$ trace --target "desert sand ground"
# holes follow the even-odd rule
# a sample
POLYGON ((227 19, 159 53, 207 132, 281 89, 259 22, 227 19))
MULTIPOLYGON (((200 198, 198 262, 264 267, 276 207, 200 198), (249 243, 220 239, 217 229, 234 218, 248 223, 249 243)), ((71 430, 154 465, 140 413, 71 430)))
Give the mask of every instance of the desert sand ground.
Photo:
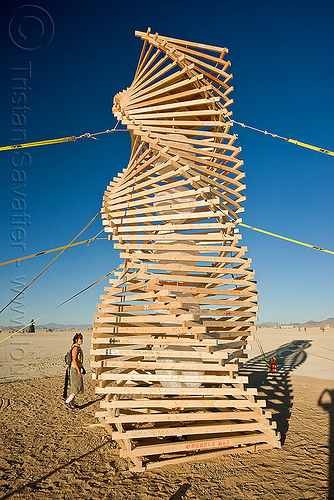
MULTIPOLYGON (((323 334, 318 327, 305 330, 260 328, 257 333, 267 358, 276 355, 279 372, 276 376, 268 373, 265 362, 254 339, 250 357, 243 371, 249 376, 250 385, 258 387, 260 395, 265 396, 282 436, 282 448, 252 454, 223 456, 219 458, 166 467, 139 474, 128 472, 127 462, 119 457, 114 443, 102 428, 89 426, 95 422, 94 413, 99 407, 89 369, 85 379, 85 393, 78 402, 81 407, 69 412, 63 406, 64 357, 75 331, 53 331, 37 330, 37 334, 17 334, 0 345, 0 499, 129 500, 211 500, 216 499, 233 500, 274 499, 295 500, 304 499, 325 500, 334 498, 334 328, 326 329, 323 334)), ((84 347, 87 368, 89 365, 90 331, 82 331, 85 339, 84 347)), ((0 340, 6 337, 9 332, 1 331, 0 340)))

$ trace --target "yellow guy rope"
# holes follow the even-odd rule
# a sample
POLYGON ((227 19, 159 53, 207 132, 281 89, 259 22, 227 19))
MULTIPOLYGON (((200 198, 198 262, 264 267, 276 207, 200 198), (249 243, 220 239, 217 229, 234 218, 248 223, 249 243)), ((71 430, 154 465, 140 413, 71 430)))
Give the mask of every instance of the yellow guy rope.
POLYGON ((261 343, 257 335, 256 331, 254 331, 254 337, 255 339, 261 354, 262 354, 263 357, 265 362, 269 369, 270 371, 270 365, 266 357, 261 343))
POLYGON ((275 138, 279 138, 291 143, 298 145, 302 147, 310 149, 329 155, 334 156, 334 152, 321 148, 304 143, 290 138, 286 138, 269 132, 265 130, 258 129, 256 128, 234 120, 230 120, 230 122, 232 122, 241 126, 244 128, 246 128, 260 132, 266 135, 269 135, 275 138))
POLYGON ((121 129, 115 130, 118 125, 119 121, 118 121, 113 129, 110 130, 108 129, 104 131, 95 133, 94 134, 88 133, 83 134, 79 136, 73 136, 55 139, 41 141, 29 143, 13 145, 0 147, 0 151, 10 150, 17 149, 33 147, 38 146, 48 145, 66 142, 75 142, 77 139, 90 138, 97 140, 95 136, 99 135, 104 134, 112 133, 116 131, 128 131, 125 129, 121 129))
MULTIPOLYGON (((123 131, 127 132, 127 129, 116 129, 117 125, 118 127, 119 120, 113 129, 108 129, 104 131, 95 133, 86 133, 79 136, 71 136, 62 138, 40 141, 29 143, 6 146, 0 147, 0 151, 10 150, 24 148, 54 144, 66 142, 74 142, 79 139, 87 138, 91 138, 97 140, 95 136, 99 135, 104 134, 123 131)), ((298 141, 290 138, 286 138, 277 134, 271 133, 267 131, 256 128, 234 120, 229 120, 230 123, 234 123, 246 128, 260 132, 266 135, 269 135, 275 138, 279 138, 291 143, 313 150, 329 155, 334 156, 334 152, 298 141)))
MULTIPOLYGON (((117 266, 119 267, 115 269, 105 275, 101 278, 92 283, 72 296, 56 306, 36 319, 35 322, 39 321, 42 318, 51 312, 55 310, 74 298, 88 289, 101 281, 112 274, 117 271, 117 269, 121 266, 117 266)), ((26 328, 31 324, 29 322, 28 324, 19 329, 0 341, 0 344, 26 328)))
POLYGON ((275 237, 281 239, 295 243, 304 246, 334 255, 334 251, 328 250, 309 244, 296 240, 289 238, 273 233, 245 224, 241 223, 238 223, 240 226, 256 231, 275 237))
POLYGON ((98 212, 93 218, 85 227, 85 228, 81 230, 77 236, 59 253, 42 271, 29 283, 9 302, 0 310, 0 314, 1 313, 14 301, 35 281, 50 267, 53 262, 59 258, 62 253, 64 253, 66 249, 70 247, 74 242, 88 227, 100 214, 100 212, 98 212))
POLYGON ((0 151, 1 151, 24 148, 31 147, 47 145, 60 143, 65 142, 75 141, 79 138, 77 137, 73 136, 71 137, 59 138, 57 139, 41 141, 29 143, 13 145, 0 147, 0 151))
MULTIPOLYGON (((309 244, 296 240, 279 235, 278 234, 263 230, 240 222, 234 222, 237 224, 243 227, 256 231, 281 239, 288 241, 317 250, 334 255, 334 251, 328 250, 309 244)), ((214 206, 223 213, 223 210, 217 205, 214 206)), ((229 217, 232 222, 233 222, 231 218, 229 217)))
MULTIPOLYGON (((59 247, 52 249, 44 251, 38 252, 34 254, 16 259, 0 263, 0 267, 6 265, 17 262, 22 260, 29 259, 34 257, 39 256, 56 251, 72 247, 86 243, 88 244, 91 242, 96 240, 99 235, 105 230, 103 228, 95 237, 68 245, 59 247)), ((285 237, 263 230, 256 228, 252 226, 241 223, 237 223, 241 226, 269 235, 305 246, 317 250, 325 252, 330 254, 334 254, 334 251, 327 250, 310 244, 305 243, 285 237)), ((98 239, 104 239, 103 237, 98 239)))
MULTIPOLYGON (((48 250, 44 251, 38 252, 34 254, 16 259, 0 263, 0 267, 6 265, 20 261, 49 253, 59 250, 65 249, 85 243, 89 244, 91 242, 96 240, 100 233, 101 234, 104 230, 103 228, 95 237, 85 240, 78 242, 76 242, 70 245, 63 246, 48 250)), ((105 239, 103 238, 98 238, 101 239, 105 239)))

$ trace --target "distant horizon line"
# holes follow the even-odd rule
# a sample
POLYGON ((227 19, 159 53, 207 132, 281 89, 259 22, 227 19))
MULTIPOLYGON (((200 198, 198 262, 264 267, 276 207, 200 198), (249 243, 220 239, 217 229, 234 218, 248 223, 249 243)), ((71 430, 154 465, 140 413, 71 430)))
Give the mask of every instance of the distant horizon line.
MULTIPOLYGON (((319 326, 324 324, 328 324, 330 326, 334 326, 334 317, 329 318, 317 321, 313 320, 309 320, 305 322, 294 322, 286 323, 279 321, 267 321, 255 322, 255 326, 304 326, 319 326)), ((92 324, 85 323, 83 324, 78 324, 70 323, 72 324, 51 323, 46 324, 35 324, 35 329, 47 329, 51 328, 56 329, 69 329, 67 328, 76 329, 92 329, 92 324)), ((9 325, 5 326, 0 325, 0 329, 8 329, 13 330, 16 328, 22 328, 24 327, 12 326, 9 325)), ((29 326, 27 326, 23 329, 28 329, 29 326)))

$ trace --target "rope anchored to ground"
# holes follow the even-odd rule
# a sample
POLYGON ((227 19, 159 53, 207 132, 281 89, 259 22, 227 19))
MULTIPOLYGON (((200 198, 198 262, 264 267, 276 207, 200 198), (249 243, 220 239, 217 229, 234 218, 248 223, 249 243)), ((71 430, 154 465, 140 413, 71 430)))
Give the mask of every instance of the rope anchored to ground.
MULTIPOLYGON (((114 273, 118 270, 120 266, 117 267, 117 268, 109 272, 105 275, 84 288, 56 306, 40 316, 34 321, 37 322, 48 314, 54 311, 71 300, 90 288, 96 284, 100 282, 114 273)), ((15 331, 0 341, 0 344, 6 340, 10 338, 16 334, 26 329, 30 324, 29 322, 28 324, 15 331)))
MULTIPOLYGON (((104 131, 95 133, 86 133, 79 136, 72 136, 55 139, 34 142, 0 147, 0 151, 10 150, 55 144, 59 143, 70 142, 74 142, 79 139, 90 138, 97 140, 96 135, 109 134, 115 132, 119 132, 123 131, 127 132, 127 129, 117 129, 119 122, 119 120, 113 129, 108 129, 104 131)), ((272 136, 274 138, 278 138, 302 147, 309 149, 329 155, 334 156, 334 152, 326 149, 304 143, 300 141, 289 138, 284 137, 277 134, 273 133, 250 126, 238 121, 234 120, 229 120, 229 123, 236 124, 249 129, 268 135, 272 136)))
POLYGON ((70 142, 74 142, 79 139, 89 138, 97 140, 96 135, 109 134, 115 132, 128 131, 124 129, 117 129, 119 122, 119 120, 113 129, 108 129, 104 131, 95 133, 86 133, 79 136, 72 136, 55 139, 53 139, 28 143, 20 144, 13 145, 0 147, 0 151, 11 150, 17 149, 34 147, 61 143, 70 142))
POLYGON ((244 128, 246 128, 268 135, 272 136, 273 138, 277 138, 281 139, 299 146, 329 155, 334 156, 334 152, 315 146, 304 143, 293 139, 284 137, 267 131, 256 128, 234 120, 228 120, 231 122, 241 126, 244 128))
POLYGON ((13 302, 33 283, 59 258, 65 251, 65 250, 71 246, 74 242, 89 226, 100 214, 100 212, 98 212, 93 218, 79 233, 67 246, 65 246, 59 254, 32 280, 13 298, 0 310, 0 314, 1 313, 13 302))
POLYGON ((305 246, 307 247, 334 255, 334 251, 329 250, 313 245, 296 240, 286 237, 267 231, 242 223, 238 223, 240 226, 265 234, 281 239, 295 243, 299 245, 305 246))

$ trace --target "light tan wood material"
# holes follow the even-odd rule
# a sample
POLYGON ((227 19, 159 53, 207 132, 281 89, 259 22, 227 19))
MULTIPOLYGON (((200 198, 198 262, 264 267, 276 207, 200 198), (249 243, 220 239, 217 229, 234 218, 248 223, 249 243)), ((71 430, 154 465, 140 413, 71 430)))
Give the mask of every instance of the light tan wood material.
POLYGON ((231 132, 230 112, 230 62, 225 59, 228 49, 153 34, 149 31, 135 33, 145 42, 131 86, 114 97, 113 114, 130 131, 132 143, 129 165, 111 181, 103 197, 102 220, 109 237, 123 262, 103 294, 94 321, 91 351, 97 394, 105 396, 96 415, 99 421, 118 443, 123 457, 129 459, 132 470, 141 471, 168 464, 213 457, 220 454, 255 451, 279 446, 279 435, 263 400, 258 400, 256 389, 245 388, 248 379, 237 372, 246 358, 258 308, 254 271, 250 269, 251 259, 245 257, 247 248, 239 245, 241 237, 236 226, 244 209, 243 161, 238 157, 241 150, 236 144, 237 136, 231 132))

